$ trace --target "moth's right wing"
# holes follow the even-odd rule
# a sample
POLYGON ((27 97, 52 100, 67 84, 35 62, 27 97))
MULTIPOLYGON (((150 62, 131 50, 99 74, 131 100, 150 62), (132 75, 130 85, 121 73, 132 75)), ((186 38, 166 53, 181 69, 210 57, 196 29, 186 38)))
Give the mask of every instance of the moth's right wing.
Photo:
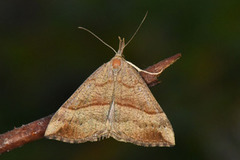
POLYGON ((119 72, 115 86, 114 101, 114 115, 112 127, 112 137, 120 141, 126 142, 130 142, 138 145, 145 146, 171 146, 175 145, 175 141, 174 134, 171 124, 166 115, 152 94, 148 87, 139 74, 134 68, 124 61, 122 63, 122 70, 119 72))

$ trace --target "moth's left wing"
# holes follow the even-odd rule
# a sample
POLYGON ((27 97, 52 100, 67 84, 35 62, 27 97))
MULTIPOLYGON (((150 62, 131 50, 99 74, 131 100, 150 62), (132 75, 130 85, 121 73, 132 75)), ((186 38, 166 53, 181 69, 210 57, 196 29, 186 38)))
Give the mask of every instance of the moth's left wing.
POLYGON ((51 120, 44 135, 48 138, 54 139, 66 142, 73 143, 80 143, 88 141, 96 141, 102 137, 105 137, 107 134, 107 129, 106 125, 108 112, 112 101, 113 85, 113 78, 112 71, 110 65, 112 65, 108 62, 100 67, 76 90, 73 94, 59 109, 54 115, 51 120))

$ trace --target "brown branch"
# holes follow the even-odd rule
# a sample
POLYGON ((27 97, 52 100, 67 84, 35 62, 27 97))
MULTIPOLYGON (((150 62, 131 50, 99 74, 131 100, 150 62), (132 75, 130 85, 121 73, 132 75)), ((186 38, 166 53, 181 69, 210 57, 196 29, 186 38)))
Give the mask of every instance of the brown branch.
MULTIPOLYGON (((50 115, 45 117, 38 120, 32 122, 26 125, 23 125, 20 127, 7 132, 0 135, 0 154, 7 152, 15 148, 19 147, 32 141, 34 141, 43 138, 44 136, 45 131, 50 120, 52 116, 53 115, 50 115)), ((158 72, 167 68, 168 67, 178 59, 182 56, 181 55, 180 53, 168 58, 161 61, 156 64, 149 67, 146 70, 150 72, 158 72)), ((157 76, 144 73, 140 73, 143 78, 145 81, 149 86, 153 86, 159 83, 157 77, 157 76)))
MULTIPOLYGON (((164 70, 172 64, 181 57, 181 53, 179 53, 175 55, 165 59, 145 69, 146 71, 156 73, 164 70)), ((159 75, 158 76, 152 75, 142 72, 140 74, 148 85, 150 87, 154 86, 159 83, 158 79, 157 78, 159 75)))
POLYGON ((38 120, 32 122, 26 125, 22 125, 21 127, 13 129, 13 130, 7 132, 0 135, 0 154, 6 152, 7 152, 13 149, 21 146, 32 141, 34 141, 43 138, 46 128, 52 116, 53 115, 48 115, 50 116, 47 116, 38 120))

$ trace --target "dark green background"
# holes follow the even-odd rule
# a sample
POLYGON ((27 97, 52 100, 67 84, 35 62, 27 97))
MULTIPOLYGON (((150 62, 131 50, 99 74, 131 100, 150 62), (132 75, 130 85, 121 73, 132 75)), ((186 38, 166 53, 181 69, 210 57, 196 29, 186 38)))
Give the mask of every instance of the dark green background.
POLYGON ((140 67, 144 68, 172 55, 181 52, 183 57, 164 72, 159 78, 162 83, 152 88, 153 94, 164 110, 173 125, 176 137, 176 146, 171 148, 146 148, 120 142, 110 139, 92 143, 76 144, 69 144, 52 140, 42 139, 23 146, 8 153, 3 154, 0 158, 5 160, 26 159, 45 160, 52 159, 67 159, 71 160, 90 159, 171 159, 214 159, 235 160, 240 159, 240 87, 239 83, 240 77, 240 1, 208 0, 197 1, 179 0, 118 1, 114 0, 102 1, 53 0, 43 1, 8 1, 0 0, 0 123, 0 134, 55 112, 60 106, 91 73, 101 65, 109 60, 114 56, 113 52, 88 33, 77 28, 79 26, 83 26, 91 30, 117 50, 118 44, 117 35, 129 39, 139 24, 147 10, 149 11, 148 17, 137 35, 124 52, 125 58, 140 67))

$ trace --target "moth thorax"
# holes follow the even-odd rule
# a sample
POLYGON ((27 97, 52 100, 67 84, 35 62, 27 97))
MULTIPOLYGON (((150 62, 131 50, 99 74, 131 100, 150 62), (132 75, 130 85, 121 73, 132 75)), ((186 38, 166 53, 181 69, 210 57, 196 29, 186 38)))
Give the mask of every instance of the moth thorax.
POLYGON ((120 65, 121 67, 121 59, 117 58, 114 58, 112 61, 112 65, 114 69, 117 69, 120 65))

